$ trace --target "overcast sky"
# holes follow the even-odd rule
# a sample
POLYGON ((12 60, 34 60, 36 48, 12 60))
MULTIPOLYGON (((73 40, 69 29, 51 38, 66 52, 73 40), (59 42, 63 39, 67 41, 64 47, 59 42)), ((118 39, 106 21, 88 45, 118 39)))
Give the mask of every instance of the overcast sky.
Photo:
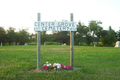
POLYGON ((34 21, 37 21, 37 13, 41 13, 41 21, 55 21, 53 20, 59 21, 66 20, 70 21, 70 13, 73 13, 74 17, 74 21, 78 22, 79 21, 80 21, 86 25, 87 27, 90 20, 100 20, 104 23, 101 25, 104 29, 108 29, 109 26, 113 26, 111 27, 116 31, 118 31, 120 26, 120 0, 0 0, 0 26, 5 27, 3 28, 7 29, 11 26, 16 28, 16 31, 18 31, 18 29, 27 28, 29 28, 28 32, 30 33, 34 33, 34 21))

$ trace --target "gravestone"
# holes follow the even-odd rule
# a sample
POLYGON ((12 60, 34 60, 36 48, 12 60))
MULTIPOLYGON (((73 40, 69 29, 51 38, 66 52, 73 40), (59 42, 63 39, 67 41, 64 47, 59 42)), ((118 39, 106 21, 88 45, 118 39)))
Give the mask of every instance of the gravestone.
POLYGON ((63 44, 66 45, 66 43, 63 44))
POLYGON ((1 45, 2 47, 2 43, 1 41, 1 45))
POLYGON ((62 45, 62 46, 66 46, 66 43, 65 43, 63 44, 62 45))
POLYGON ((115 47, 120 47, 120 41, 117 41, 115 47))
POLYGON ((27 45, 27 43, 23 44, 26 45, 27 45))
POLYGON ((46 42, 44 42, 44 45, 46 45, 46 42))
POLYGON ((19 44, 20 43, 17 43, 17 47, 19 44))

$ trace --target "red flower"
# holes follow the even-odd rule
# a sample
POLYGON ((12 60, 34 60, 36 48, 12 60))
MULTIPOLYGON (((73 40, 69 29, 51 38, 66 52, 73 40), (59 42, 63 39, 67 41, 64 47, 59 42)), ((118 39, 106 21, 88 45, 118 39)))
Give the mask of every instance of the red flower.
POLYGON ((62 64, 61 68, 63 68, 64 64, 62 64))
POLYGON ((47 66, 45 65, 44 64, 43 69, 47 69, 47 66))
POLYGON ((66 69, 70 69, 71 67, 71 65, 68 65, 66 69))
POLYGON ((71 67, 71 65, 69 64, 70 69, 71 67))
POLYGON ((69 69, 69 67, 68 65, 66 69, 69 69))

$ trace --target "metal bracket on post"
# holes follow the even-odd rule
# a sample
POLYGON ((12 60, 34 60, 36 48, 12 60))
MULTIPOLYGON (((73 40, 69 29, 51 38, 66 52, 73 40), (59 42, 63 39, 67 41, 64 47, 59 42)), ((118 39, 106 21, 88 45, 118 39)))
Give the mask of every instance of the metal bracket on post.
MULTIPOLYGON (((41 43, 39 42, 41 42, 40 37, 40 31, 38 31, 37 34, 37 70, 41 70, 41 59, 40 56, 41 58, 40 51, 41 53, 40 48, 41 43)), ((38 13, 38 20, 39 22, 41 18, 41 14, 39 13, 38 13)))
MULTIPOLYGON (((72 31, 70 31, 70 61, 72 71, 73 69, 74 65, 73 67, 74 61, 73 63, 74 59, 73 61, 74 55, 74 32, 72 31)), ((71 13, 70 16, 71 21, 73 21, 73 13, 71 13)))

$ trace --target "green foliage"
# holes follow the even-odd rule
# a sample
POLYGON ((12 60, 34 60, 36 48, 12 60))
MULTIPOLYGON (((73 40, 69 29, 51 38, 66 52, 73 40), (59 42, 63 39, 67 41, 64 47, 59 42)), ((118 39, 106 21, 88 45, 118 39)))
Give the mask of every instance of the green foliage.
POLYGON ((5 43, 6 41, 6 32, 3 27, 0 27, 0 45, 2 41, 2 43, 5 43))
MULTIPOLYGON (((117 36, 114 30, 113 31, 110 25, 109 30, 110 31, 105 30, 104 31, 102 27, 101 26, 102 22, 100 21, 92 20, 88 23, 90 24, 87 26, 80 22, 78 22, 77 27, 77 31, 74 32, 74 44, 77 45, 83 46, 83 44, 85 45, 87 44, 88 45, 90 46, 92 42, 92 45, 94 45, 94 42, 97 42, 97 46, 98 46, 98 42, 102 42, 104 46, 113 46, 114 42, 116 42, 116 38, 118 40, 120 40, 120 32, 117 32, 117 36), (85 44, 83 43, 87 43, 85 44)), ((11 27, 6 31, 5 31, 3 27, 0 27, 0 42, 3 42, 4 45, 9 45, 13 44, 14 41, 17 45, 18 42, 20 45, 25 45, 23 44, 28 43, 30 44, 30 42, 37 42, 37 34, 29 34, 26 29, 22 29, 18 31, 20 32, 15 32, 15 28, 11 27)), ((48 42, 48 44, 52 45, 56 44, 55 45, 57 44, 53 42, 56 42, 60 44, 64 44, 65 42, 68 46, 70 43, 70 31, 53 31, 52 34, 46 34, 46 31, 41 31, 41 43, 43 46, 44 42, 48 42)))
POLYGON ((27 37, 29 37, 29 33, 24 29, 20 30, 19 31, 17 34, 17 42, 19 42, 19 44, 24 45, 26 43, 24 42, 29 42, 29 38, 27 37))
MULTIPOLYGON (((119 55, 120 50, 119 48, 105 47, 90 47, 86 46, 84 47, 78 46, 74 46, 74 70, 72 71, 66 71, 40 72, 35 71, 35 70, 37 67, 37 50, 36 52, 37 46, 35 45, 31 45, 33 46, 6 46, 0 47, 0 80, 57 80, 97 80, 119 80, 120 78, 119 73, 120 75, 120 70, 119 65, 120 67, 119 61, 120 63, 120 57, 119 59, 120 53, 119 55), (79 68, 81 69, 76 69, 79 68)), ((47 61, 48 61, 53 64, 53 63, 57 62, 59 63, 68 65, 70 62, 70 47, 68 46, 52 46, 54 45, 49 46, 45 45, 47 46, 41 46, 41 65, 42 65, 47 61)), ((42 66, 41 67, 42 69, 42 66)))
POLYGON ((47 37, 46 31, 41 31, 41 44, 45 44, 43 43, 46 42, 48 38, 47 37))
POLYGON ((87 43, 90 47, 90 43, 93 42, 92 39, 92 37, 88 35, 86 35, 86 45, 87 43))
POLYGON ((115 31, 111 29, 111 30, 108 31, 106 30, 101 31, 101 36, 100 40, 102 41, 103 46, 116 46, 112 44, 116 42, 116 35, 115 31))
POLYGON ((91 35, 91 31, 90 33, 88 26, 86 29, 87 33, 86 34, 86 45, 87 43, 90 47, 90 44, 94 41, 92 39, 93 37, 91 35))
POLYGON ((117 41, 120 41, 120 30, 118 32, 117 30, 116 38, 117 36, 117 41))
POLYGON ((69 32, 67 31, 60 31, 53 33, 54 37, 54 41, 57 42, 58 42, 62 44, 64 43, 69 44, 69 40, 70 40, 69 36, 69 32))
POLYGON ((96 34, 103 28, 99 25, 103 23, 100 21, 91 20, 89 23, 90 30, 93 31, 93 37, 95 33, 96 34))
POLYGON ((34 33, 30 34, 29 33, 29 38, 30 42, 35 42, 37 39, 37 34, 32 34, 34 33))
POLYGON ((79 42, 81 46, 83 43, 84 41, 85 43, 85 38, 84 38, 87 32, 86 29, 88 27, 83 24, 80 23, 82 22, 78 22, 77 29, 77 30, 74 34, 75 37, 74 42, 75 40, 75 45, 79 45, 79 42))
POLYGON ((15 28, 11 27, 10 26, 8 31, 7 29, 7 41, 9 44, 10 46, 10 43, 15 42, 16 33, 15 32, 15 28))
POLYGON ((60 43, 56 42, 46 42, 46 45, 60 45, 60 43))
POLYGON ((91 20, 89 23, 89 27, 91 32, 92 35, 93 33, 92 37, 93 39, 96 35, 97 37, 97 46, 99 41, 100 35, 100 33, 103 28, 99 25, 103 23, 100 21, 91 20))

